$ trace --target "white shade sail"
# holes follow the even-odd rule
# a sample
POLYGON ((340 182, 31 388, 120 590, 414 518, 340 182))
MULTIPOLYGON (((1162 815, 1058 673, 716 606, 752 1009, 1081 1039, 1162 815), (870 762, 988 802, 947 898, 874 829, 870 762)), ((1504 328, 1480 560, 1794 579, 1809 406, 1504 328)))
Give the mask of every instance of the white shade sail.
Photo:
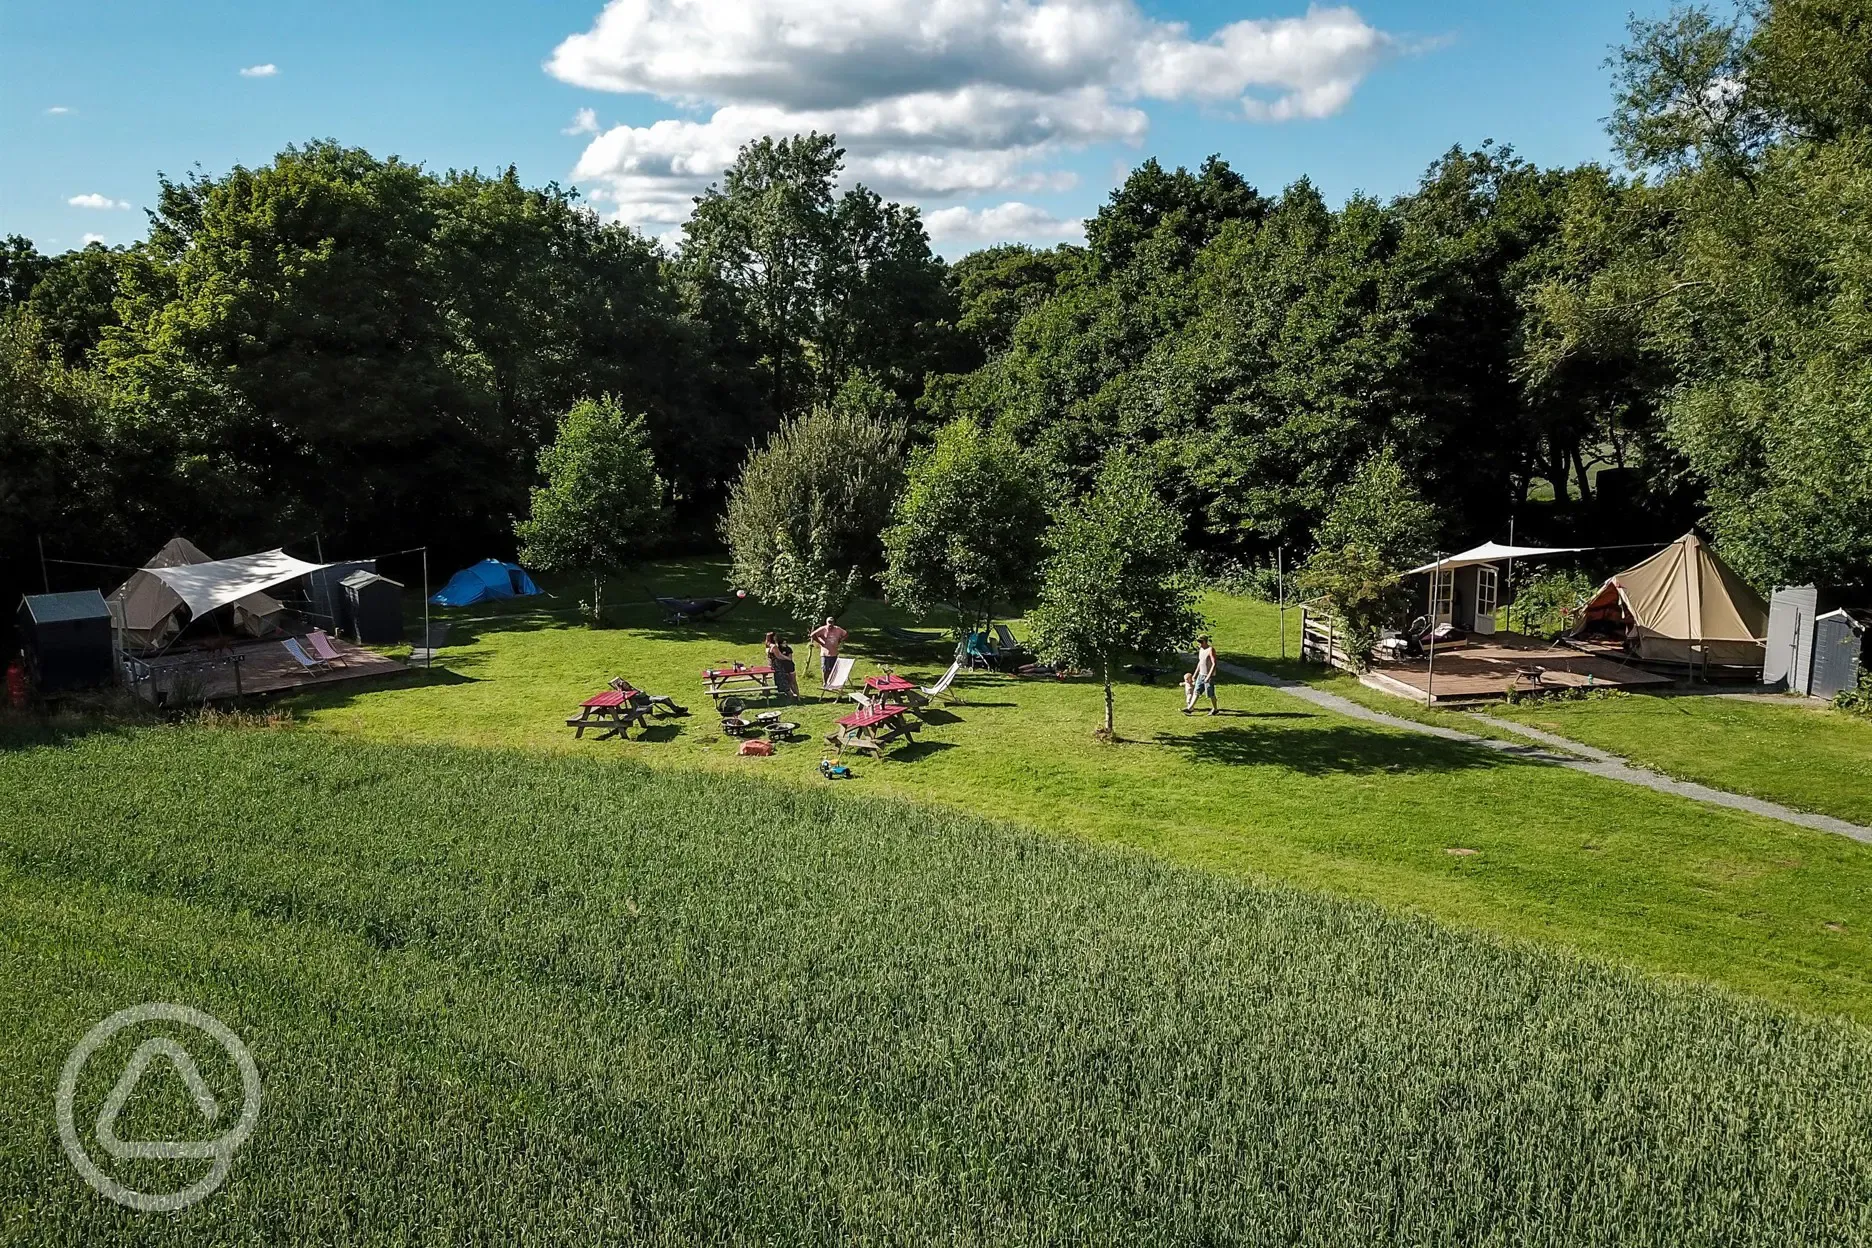
POLYGON ((1507 546, 1490 541, 1479 546, 1412 569, 1404 575, 1412 575, 1473 565, 1499 563, 1511 559, 1520 559, 1576 552, 1586 548, 1550 548, 1507 546))
POLYGON ((309 563, 276 550, 229 559, 180 566, 150 567, 143 570, 166 584, 186 605, 195 619, 218 608, 329 565, 309 563))

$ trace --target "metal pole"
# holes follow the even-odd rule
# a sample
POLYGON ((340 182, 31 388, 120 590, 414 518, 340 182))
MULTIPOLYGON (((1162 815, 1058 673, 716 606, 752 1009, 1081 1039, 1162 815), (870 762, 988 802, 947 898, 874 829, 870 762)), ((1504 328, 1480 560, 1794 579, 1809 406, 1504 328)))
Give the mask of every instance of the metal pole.
POLYGON ((425 659, 425 669, 432 667, 433 655, 432 638, 430 634, 429 609, 430 601, 429 582, 428 552, 426 545, 422 550, 424 625, 423 640, 425 659))
MULTIPOLYGON (((1507 607, 1502 613, 1509 618, 1510 629, 1512 630, 1512 619, 1509 613, 1512 609, 1514 599, 1513 590, 1513 574, 1514 560, 1511 552, 1507 561, 1506 578, 1506 588, 1508 595, 1507 607)), ((1511 514, 1509 529, 1509 540, 1508 544, 1512 552, 1515 542, 1515 520, 1511 514)))
POLYGON ((314 534, 316 556, 319 563, 324 564, 324 560, 322 550, 322 542, 320 534, 316 532, 314 534))
POLYGON ((1435 609, 1443 555, 1439 550, 1431 575, 1428 607, 1429 633, 1428 669, 1426 695, 1426 708, 1430 707, 1434 700, 1434 664, 1436 640, 1438 624, 1435 615, 1435 609))
POLYGON ((1278 625, 1280 636, 1280 657, 1284 662, 1287 656, 1285 641, 1284 616, 1284 549, 1277 547, 1277 601, 1278 625))
POLYGON ((42 535, 36 535, 40 560, 42 568, 42 578, 44 585, 44 592, 50 594, 49 570, 44 552, 42 535))

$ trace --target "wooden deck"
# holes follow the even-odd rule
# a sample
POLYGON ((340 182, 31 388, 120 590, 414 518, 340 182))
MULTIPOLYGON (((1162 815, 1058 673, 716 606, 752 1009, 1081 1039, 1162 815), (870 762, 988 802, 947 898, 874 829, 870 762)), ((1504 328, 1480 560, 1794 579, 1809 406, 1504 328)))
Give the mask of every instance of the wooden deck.
POLYGON ((1375 663, 1362 682, 1374 688, 1421 702, 1428 696, 1436 703, 1505 699, 1511 689, 1524 693, 1572 687, 1628 688, 1639 687, 1666 687, 1677 683, 1670 677, 1643 670, 1617 659, 1584 653, 1515 634, 1504 633, 1452 650, 1437 651, 1433 687, 1428 659, 1375 663), (1539 684, 1521 672, 1543 668, 1539 684))
POLYGON ((305 670, 278 641, 246 642, 223 649, 173 652, 132 663, 132 690, 147 701, 160 704, 179 699, 186 702, 219 701, 245 696, 273 694, 305 688, 323 687, 395 674, 407 670, 404 664, 334 637, 332 644, 344 661, 326 670, 305 670))

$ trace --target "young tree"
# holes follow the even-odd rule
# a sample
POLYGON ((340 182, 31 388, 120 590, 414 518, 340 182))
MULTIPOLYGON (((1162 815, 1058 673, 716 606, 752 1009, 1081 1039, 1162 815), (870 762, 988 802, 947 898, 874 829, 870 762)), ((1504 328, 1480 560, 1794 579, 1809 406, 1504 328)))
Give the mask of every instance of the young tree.
POLYGON ((1037 609, 1029 616, 1037 652, 1045 659, 1099 671, 1104 683, 1103 737, 1110 739, 1114 731, 1113 662, 1126 652, 1153 654, 1188 645, 1205 624, 1196 606, 1198 586, 1181 543, 1183 525, 1179 516, 1159 499, 1139 465, 1122 455, 1109 461, 1092 493, 1064 508, 1047 536, 1050 555, 1045 565, 1037 609))
POLYGON ((1429 550, 1436 512, 1421 498, 1389 446, 1367 460, 1342 491, 1315 532, 1316 549, 1302 569, 1297 586, 1304 595, 1325 599, 1345 625, 1348 651, 1361 665, 1385 619, 1407 610, 1398 572, 1423 561, 1429 550))
POLYGON ((993 617, 996 607, 1032 597, 1043 548, 1047 496, 1042 484, 1018 446, 1008 436, 985 431, 973 421, 963 417, 941 428, 933 445, 918 450, 912 458, 905 487, 883 539, 887 567, 881 579, 892 600, 918 613, 927 612, 939 603, 952 607, 964 632, 993 617))
POLYGON ((880 538, 903 476, 903 427, 856 401, 837 401, 783 425, 760 450, 751 453, 730 493, 720 532, 730 547, 736 583, 788 611, 797 620, 808 621, 839 614, 883 566, 880 538))
POLYGON ((531 490, 531 516, 515 525, 522 561, 549 571, 585 569, 591 572, 593 589, 587 615, 595 628, 601 623, 602 573, 619 570, 643 555, 662 527, 664 484, 655 471, 644 417, 625 412, 612 396, 579 401, 561 421, 554 441, 539 453, 539 469, 546 483, 531 490))

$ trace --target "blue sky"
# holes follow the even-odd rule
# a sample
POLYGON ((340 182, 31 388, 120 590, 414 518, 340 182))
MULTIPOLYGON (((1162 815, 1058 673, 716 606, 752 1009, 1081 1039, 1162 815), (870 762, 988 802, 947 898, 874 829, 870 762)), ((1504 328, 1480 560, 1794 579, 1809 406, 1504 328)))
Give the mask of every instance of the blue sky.
POLYGON ((660 235, 673 230, 688 199, 746 136, 811 124, 835 127, 852 150, 853 173, 892 197, 923 204, 940 248, 952 255, 1000 238, 1067 238, 1128 167, 1148 155, 1190 165, 1217 151, 1264 190, 1308 174, 1335 201, 1360 190, 1386 196, 1408 189, 1440 151, 1493 138, 1546 165, 1609 158, 1602 122, 1610 103, 1604 59, 1623 31, 1629 0, 1577 0, 1572 4, 1374 0, 1342 6, 1228 0, 742 0, 729 4, 661 0, 410 3, 31 3, 3 0, 0 28, 9 70, 0 83, 7 174, 0 186, 0 232, 25 233, 47 251, 78 246, 88 234, 119 244, 141 236, 158 175, 260 163, 285 144, 321 136, 441 167, 518 168, 525 181, 578 184, 601 210, 660 235))

